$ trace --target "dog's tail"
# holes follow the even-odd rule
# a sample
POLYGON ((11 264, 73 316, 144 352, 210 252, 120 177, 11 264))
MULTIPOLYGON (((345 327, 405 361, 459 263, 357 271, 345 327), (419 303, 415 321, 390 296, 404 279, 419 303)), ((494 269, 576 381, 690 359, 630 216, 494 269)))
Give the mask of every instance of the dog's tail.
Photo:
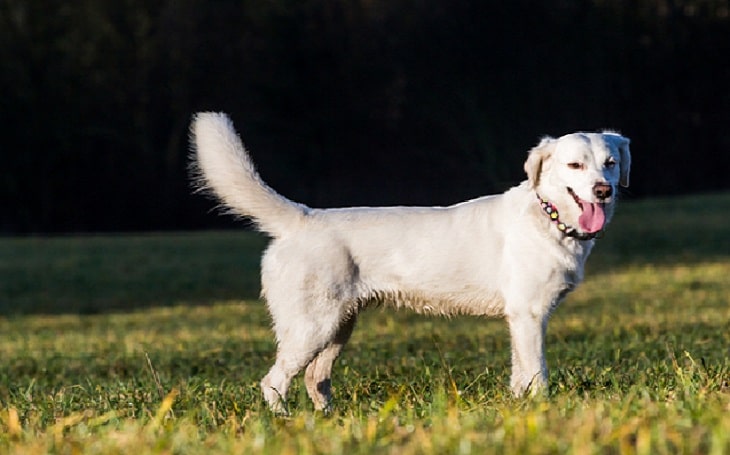
POLYGON ((211 191, 233 213, 251 218, 260 230, 277 237, 301 223, 309 210, 306 206, 293 202, 276 192, 261 180, 250 157, 227 114, 206 112, 195 114, 190 128, 192 172, 198 188, 203 191, 211 191))

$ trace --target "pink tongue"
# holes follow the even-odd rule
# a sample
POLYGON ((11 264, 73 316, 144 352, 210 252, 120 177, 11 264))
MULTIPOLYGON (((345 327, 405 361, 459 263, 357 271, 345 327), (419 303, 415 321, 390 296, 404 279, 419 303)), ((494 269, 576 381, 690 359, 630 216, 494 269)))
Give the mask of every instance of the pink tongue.
POLYGON ((602 204, 596 203, 592 203, 581 201, 580 204, 582 209, 582 213, 579 218, 579 224, 582 231, 589 233, 594 233, 600 231, 603 227, 605 223, 605 213, 602 204))

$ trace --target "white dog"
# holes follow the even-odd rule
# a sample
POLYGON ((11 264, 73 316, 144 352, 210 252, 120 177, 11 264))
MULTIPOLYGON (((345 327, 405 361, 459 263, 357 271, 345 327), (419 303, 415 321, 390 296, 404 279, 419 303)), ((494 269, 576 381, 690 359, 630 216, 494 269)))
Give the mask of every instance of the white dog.
POLYGON ((252 218, 260 230, 274 238, 262 258, 262 293, 268 304, 278 345, 276 362, 261 382, 264 397, 273 411, 286 412, 285 397, 293 377, 304 368, 306 388, 317 409, 327 409, 331 398, 331 366, 352 333, 358 313, 374 301, 427 314, 452 315, 505 316, 511 335, 512 365, 511 388, 515 395, 542 390, 548 385, 543 343, 549 316, 563 298, 582 280, 584 265, 596 238, 613 215, 618 185, 628 186, 630 165, 629 139, 612 132, 568 134, 557 139, 546 137, 530 151, 524 166, 528 180, 502 194, 483 197, 447 207, 412 207, 313 209, 286 199, 262 181, 227 115, 215 113, 196 114, 191 127, 195 167, 201 188, 210 189, 232 212, 252 218))

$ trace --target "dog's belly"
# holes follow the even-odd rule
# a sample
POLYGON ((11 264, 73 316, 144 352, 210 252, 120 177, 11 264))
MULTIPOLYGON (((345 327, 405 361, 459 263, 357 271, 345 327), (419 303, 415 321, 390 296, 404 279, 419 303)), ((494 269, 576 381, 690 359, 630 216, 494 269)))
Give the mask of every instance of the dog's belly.
POLYGON ((459 290, 414 290, 410 289, 384 290, 375 289, 367 290, 361 296, 362 300, 369 303, 375 303, 400 309, 407 309, 420 314, 444 316, 464 315, 485 316, 502 316, 505 302, 499 293, 475 288, 466 287, 459 290))

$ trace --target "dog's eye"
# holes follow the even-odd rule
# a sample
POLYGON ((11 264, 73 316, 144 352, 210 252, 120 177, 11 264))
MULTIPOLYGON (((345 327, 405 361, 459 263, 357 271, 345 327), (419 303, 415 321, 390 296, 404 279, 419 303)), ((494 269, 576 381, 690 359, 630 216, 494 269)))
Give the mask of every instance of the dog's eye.
POLYGON ((604 164, 605 167, 609 169, 613 169, 615 167, 616 163, 613 159, 608 159, 604 164))
POLYGON ((583 164, 578 162, 571 162, 566 165, 571 169, 576 170, 584 169, 583 168, 583 164))

